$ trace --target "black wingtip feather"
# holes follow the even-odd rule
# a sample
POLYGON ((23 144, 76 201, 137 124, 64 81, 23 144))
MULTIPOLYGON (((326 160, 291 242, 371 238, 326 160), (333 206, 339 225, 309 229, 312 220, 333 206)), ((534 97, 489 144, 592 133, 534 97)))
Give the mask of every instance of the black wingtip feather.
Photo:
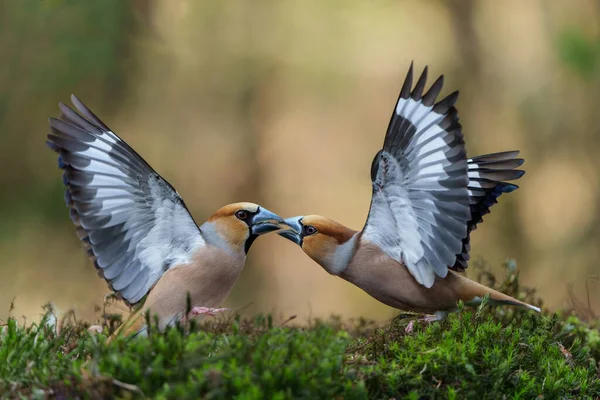
POLYGON ((459 95, 459 91, 455 91, 434 105, 433 111, 439 114, 446 114, 452 109, 455 104, 457 100, 459 95))
POLYGON ((53 151, 58 153, 60 150, 61 149, 49 140, 47 140, 46 143, 47 146, 53 151))
POLYGON ((101 121, 84 103, 73 94, 71 96, 71 100, 73 104, 80 113, 87 118, 92 122, 99 128, 107 131, 111 131, 110 128, 101 121))
POLYGON ((71 208, 69 211, 70 215, 70 219, 77 225, 79 225, 79 216, 77 212, 74 208, 71 208))
POLYGON ((423 95, 423 93, 427 79, 428 72, 428 68, 426 65, 415 86, 415 87, 412 92, 411 97, 412 99, 416 101, 420 101, 423 95))
POLYGON ((64 120, 81 129, 86 132, 98 135, 102 132, 93 124, 88 121, 76 112, 70 107, 61 102, 59 106, 61 113, 59 120, 64 120))
POLYGON ((425 106, 429 107, 433 106, 435 101, 441 90, 443 86, 444 81, 444 77, 442 74, 433 84, 430 88, 428 92, 424 95, 422 101, 425 106))
POLYGON ((69 190, 66 190, 64 196, 65 203, 69 206, 73 204, 73 200, 72 198, 69 190))
POLYGON ((69 164, 65 163, 61 155, 59 155, 57 159, 58 163, 58 168, 61 169, 65 169, 68 165, 69 164))
POLYGON ((477 163, 484 162, 496 162, 510 160, 516 158, 520 154, 520 150, 513 150, 509 151, 506 151, 476 156, 471 158, 472 161, 477 163))
POLYGON ((413 63, 412 61, 408 72, 400 92, 400 98, 404 99, 408 99, 411 95, 412 84, 413 76, 413 63))

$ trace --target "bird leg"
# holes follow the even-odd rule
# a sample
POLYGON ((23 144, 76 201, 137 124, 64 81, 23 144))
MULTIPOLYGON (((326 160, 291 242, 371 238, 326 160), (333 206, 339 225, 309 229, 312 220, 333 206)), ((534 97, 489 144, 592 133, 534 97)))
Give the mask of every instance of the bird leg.
POLYGON ((190 316, 207 315, 212 316, 216 316, 216 314, 222 312, 230 310, 227 308, 219 308, 197 307, 193 307, 190 312, 189 314, 190 316))
POLYGON ((187 323, 188 319, 201 315, 216 316, 216 314, 221 312, 228 311, 228 308, 219 308, 199 307, 197 306, 192 308, 187 316, 181 317, 181 323, 187 323))
MULTIPOLYGON (((426 314, 421 318, 420 318, 416 321, 422 322, 429 323, 437 321, 441 321, 445 319, 447 317, 448 313, 443 311, 438 311, 433 314, 426 314)), ((405 333, 408 334, 412 333, 414 326, 414 320, 411 320, 405 329, 405 333)))
POLYGON ((414 326, 414 320, 410 320, 408 324, 405 328, 405 334, 409 334, 413 332, 414 326))
POLYGON ((447 317, 448 313, 443 311, 437 311, 433 314, 425 314, 423 318, 419 319, 420 322, 425 322, 429 323, 430 322, 441 321, 445 319, 447 317))

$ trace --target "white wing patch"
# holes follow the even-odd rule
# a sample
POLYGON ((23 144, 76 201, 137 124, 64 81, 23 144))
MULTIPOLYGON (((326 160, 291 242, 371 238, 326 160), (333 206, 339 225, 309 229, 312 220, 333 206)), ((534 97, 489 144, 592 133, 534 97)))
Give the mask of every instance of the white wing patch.
MULTIPOLYGON (((433 271, 426 269, 420 270, 417 266, 424 256, 424 248, 418 235, 404 235, 399 232, 399 225, 405 232, 417 232, 419 224, 415 211, 410 203, 408 193, 401 185, 388 186, 387 193, 380 191, 373 193, 371 208, 368 219, 368 223, 364 231, 363 237, 379 246, 392 258, 402 262, 419 282, 427 282, 433 279, 433 271)), ((394 160, 389 160, 387 167, 392 174, 402 174, 394 160)), ((386 179, 382 174, 379 179, 386 179)), ((381 182, 385 187, 385 182, 381 182)))
POLYGON ((375 157, 372 167, 373 194, 370 212, 364 231, 363 238, 375 243, 388 255, 406 266, 417 281, 427 287, 432 287, 436 276, 445 277, 449 266, 453 265, 462 248, 462 239, 467 235, 467 223, 470 217, 466 152, 456 110, 453 106, 458 94, 452 94, 434 105, 443 84, 443 77, 439 78, 427 93, 423 92, 427 74, 426 68, 412 91, 412 70, 411 66, 389 125, 383 148, 375 157))
POLYGON ((71 217, 77 228, 78 235, 84 243, 96 266, 113 289, 131 304, 138 303, 166 270, 176 265, 189 262, 194 251, 206 243, 178 193, 148 165, 136 152, 115 134, 73 95, 72 100, 81 115, 64 105, 60 105, 62 116, 58 119, 50 119, 51 132, 48 136, 48 145, 59 154, 59 167, 64 169, 63 180, 67 188, 65 199, 71 210, 71 217))

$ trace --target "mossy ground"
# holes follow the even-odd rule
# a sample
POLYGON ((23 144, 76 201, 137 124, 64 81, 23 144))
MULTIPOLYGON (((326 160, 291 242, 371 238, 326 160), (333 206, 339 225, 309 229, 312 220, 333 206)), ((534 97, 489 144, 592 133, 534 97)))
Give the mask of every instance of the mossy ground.
MULTIPOLYGON (((600 382, 598 364, 600 357, 600 337, 597 323, 585 323, 573 315, 541 315, 511 308, 496 308, 483 306, 476 310, 462 310, 441 323, 415 324, 411 334, 404 331, 411 317, 401 316, 381 326, 365 321, 346 323, 334 318, 327 321, 314 321, 307 327, 295 327, 288 324, 274 324, 270 317, 216 319, 198 326, 176 327, 164 332, 131 339, 120 338, 106 345, 106 334, 89 334, 86 323, 67 318, 55 325, 47 323, 50 313, 38 324, 22 327, 13 318, 6 322, 0 335, 0 397, 5 398, 137 398, 285 399, 289 398, 328 399, 405 398, 409 399, 460 398, 487 399, 547 399, 600 398, 600 382)), ((534 302, 533 293, 520 290, 516 274, 511 273, 500 286, 504 291, 534 302)))

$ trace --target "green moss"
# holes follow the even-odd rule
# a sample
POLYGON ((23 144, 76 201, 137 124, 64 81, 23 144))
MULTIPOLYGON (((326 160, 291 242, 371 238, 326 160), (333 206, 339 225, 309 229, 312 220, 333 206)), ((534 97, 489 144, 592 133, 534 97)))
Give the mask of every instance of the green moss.
POLYGON ((577 339, 568 350, 558 343, 554 334, 555 328, 560 323, 556 317, 541 317, 532 314, 515 323, 504 325, 489 315, 478 318, 472 313, 464 312, 449 318, 444 322, 417 329, 410 335, 404 334, 404 327, 394 326, 376 332, 367 338, 354 345, 372 364, 356 371, 361 374, 371 395, 378 398, 423 398, 442 398, 451 397, 460 398, 497 399, 507 395, 515 399, 535 398, 540 395, 549 398, 595 397, 599 394, 600 387, 596 360, 591 357, 589 348, 577 339))
MULTIPOLYGON (((12 318, 5 324, 0 335, 0 395, 6 398, 134 398, 183 399, 187 398, 300 399, 355 399, 378 398, 432 399, 437 398, 518 399, 541 398, 547 399, 600 398, 597 357, 600 353, 598 327, 584 322, 573 315, 542 315, 522 310, 484 306, 476 310, 462 310, 440 323, 415 323, 411 332, 405 332, 410 319, 402 315, 383 327, 364 321, 349 325, 335 318, 325 322, 314 322, 307 328, 274 326, 271 318, 259 316, 251 319, 212 320, 200 326, 175 327, 163 333, 151 333, 150 337, 120 338, 106 345, 106 334, 90 334, 85 323, 59 323, 60 329, 49 323, 51 312, 37 325, 22 327, 12 318)), ((513 295, 533 302, 532 293, 520 292, 516 278, 509 274, 502 287, 513 295)), ((108 320, 104 333, 112 326, 108 320)))

